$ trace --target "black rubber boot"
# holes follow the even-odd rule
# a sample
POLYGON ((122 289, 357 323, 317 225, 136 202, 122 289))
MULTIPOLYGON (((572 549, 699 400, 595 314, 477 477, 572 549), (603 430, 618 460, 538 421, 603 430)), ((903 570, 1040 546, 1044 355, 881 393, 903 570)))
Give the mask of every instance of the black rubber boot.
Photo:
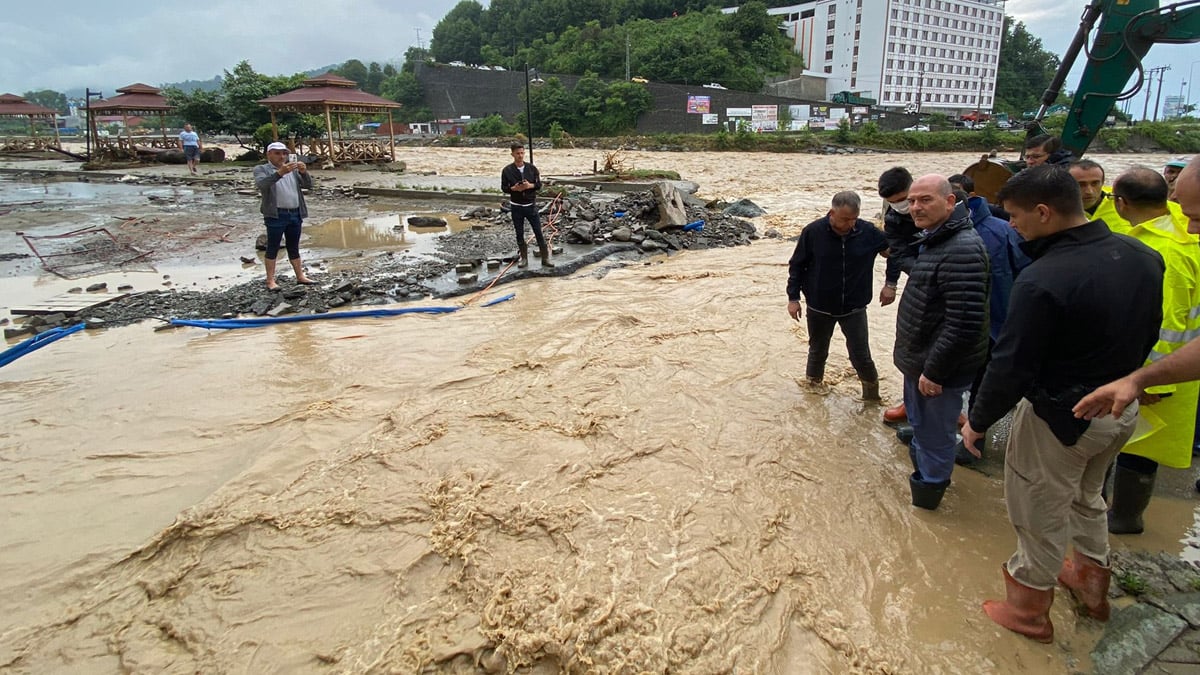
POLYGON ((544 245, 539 247, 539 254, 542 267, 547 267, 552 268, 556 265, 550 261, 550 252, 547 246, 544 245))
POLYGON ((519 257, 517 265, 518 268, 526 268, 528 265, 528 245, 524 242, 519 242, 519 257))
POLYGON ((903 424, 896 427, 896 438, 903 444, 910 445, 914 437, 914 431, 912 426, 907 424, 903 424))
POLYGON ((1142 474, 1119 465, 1114 468, 1112 498, 1108 515, 1108 529, 1111 534, 1141 534, 1144 530, 1143 515, 1151 500, 1157 474, 1142 474))
POLYGON ((862 388, 862 396, 863 400, 877 402, 881 400, 879 390, 879 385, 878 381, 860 380, 862 388))
POLYGON ((950 482, 949 480, 937 483, 929 483, 922 480, 919 472, 914 472, 910 477, 910 487, 913 506, 929 510, 935 510, 939 505, 950 482))

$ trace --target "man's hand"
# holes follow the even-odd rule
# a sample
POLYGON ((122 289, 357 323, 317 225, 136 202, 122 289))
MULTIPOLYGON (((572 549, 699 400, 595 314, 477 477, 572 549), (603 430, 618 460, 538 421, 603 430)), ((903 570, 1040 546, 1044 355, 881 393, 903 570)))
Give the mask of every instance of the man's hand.
POLYGON ((798 301, 789 301, 787 307, 788 314, 793 320, 800 321, 802 314, 801 303, 798 301))
POLYGON ((897 294, 896 288, 885 285, 881 290, 879 298, 881 306, 886 306, 895 301, 897 294))
POLYGON ((1126 376, 1097 389, 1083 398, 1074 406, 1073 411, 1077 418, 1089 420, 1111 414, 1115 416, 1120 416, 1128 405, 1137 398, 1141 392, 1141 388, 1131 376, 1126 376))
POLYGON ((983 438, 983 433, 974 430, 968 421, 961 431, 964 446, 975 458, 982 458, 981 450, 977 449, 976 442, 983 438))
POLYGON ((307 173, 307 166, 305 162, 301 161, 296 161, 298 162, 293 163, 294 168, 300 173, 303 174, 307 173))
POLYGON ((942 385, 933 382, 924 375, 922 374, 919 379, 918 388, 920 393, 927 397, 935 397, 940 395, 943 393, 943 389, 942 385))

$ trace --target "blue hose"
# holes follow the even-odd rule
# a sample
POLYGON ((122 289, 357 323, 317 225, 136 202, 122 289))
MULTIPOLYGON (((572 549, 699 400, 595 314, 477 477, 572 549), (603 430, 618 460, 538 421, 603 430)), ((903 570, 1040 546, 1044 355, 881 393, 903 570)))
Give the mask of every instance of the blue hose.
POLYGON ((0 368, 27 354, 43 347, 52 342, 84 329, 85 323, 80 323, 66 328, 57 327, 31 337, 0 353, 0 368))
POLYGON ((497 304, 510 300, 514 298, 516 294, 511 292, 510 294, 491 300, 482 304, 481 307, 490 307, 497 304))
POLYGON ((206 320, 170 319, 169 324, 177 326, 187 326, 214 329, 231 329, 257 327, 277 324, 318 320, 369 317, 384 317, 408 314, 444 314, 458 311, 461 307, 410 307, 412 308, 364 310, 315 314, 291 315, 287 316, 234 319, 206 320))

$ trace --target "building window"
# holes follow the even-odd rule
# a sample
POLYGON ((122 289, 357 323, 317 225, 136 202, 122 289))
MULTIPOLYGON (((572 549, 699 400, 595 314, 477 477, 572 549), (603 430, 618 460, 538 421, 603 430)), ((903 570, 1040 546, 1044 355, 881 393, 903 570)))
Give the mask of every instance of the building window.
POLYGON ((828 30, 834 30, 836 26, 836 21, 831 19, 830 21, 829 19, 827 26, 828 30))
POLYGON ((832 66, 826 65, 823 70, 825 74, 831 74, 832 72, 832 66))
POLYGON ((832 61, 834 56, 834 54, 833 50, 827 50, 825 54, 825 60, 828 61, 832 61))

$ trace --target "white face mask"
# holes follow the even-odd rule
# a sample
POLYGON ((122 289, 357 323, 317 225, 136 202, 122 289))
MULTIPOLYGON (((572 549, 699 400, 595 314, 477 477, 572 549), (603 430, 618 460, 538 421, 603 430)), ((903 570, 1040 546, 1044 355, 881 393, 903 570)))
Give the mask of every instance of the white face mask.
POLYGON ((896 203, 888 202, 890 208, 903 215, 908 215, 910 208, 910 201, 906 199, 896 203))

